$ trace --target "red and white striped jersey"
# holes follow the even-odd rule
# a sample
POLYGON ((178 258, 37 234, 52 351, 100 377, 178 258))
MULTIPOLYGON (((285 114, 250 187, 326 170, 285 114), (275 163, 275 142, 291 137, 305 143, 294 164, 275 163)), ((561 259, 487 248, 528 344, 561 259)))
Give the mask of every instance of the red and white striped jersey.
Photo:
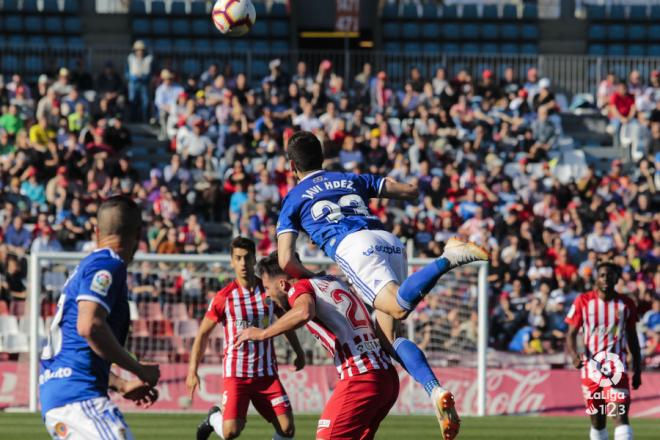
POLYGON ((244 329, 249 327, 266 328, 273 322, 274 306, 258 278, 257 285, 252 289, 243 288, 235 280, 219 291, 210 303, 206 317, 224 326, 224 344, 223 357, 224 377, 246 377, 244 378, 271 376, 277 375, 277 363, 272 340, 258 341, 251 341, 243 344, 237 348, 235 346, 238 334, 244 329))
POLYGON ((601 300, 596 291, 589 291, 578 296, 568 313, 565 322, 575 327, 582 329, 585 351, 584 356, 585 366, 582 370, 582 376, 586 379, 587 369, 587 362, 592 359, 600 352, 614 353, 621 359, 625 372, 626 366, 626 357, 627 331, 634 332, 637 320, 636 306, 630 298, 619 294, 614 298, 608 301, 601 300))
POLYGON ((341 379, 365 373, 372 370, 389 368, 391 364, 390 358, 383 350, 377 337, 367 309, 359 298, 345 285, 334 277, 327 276, 301 280, 291 287, 288 293, 289 304, 293 307, 296 299, 303 295, 312 295, 315 300, 315 318, 306 324, 311 333, 315 336, 334 359, 335 365, 341 379))

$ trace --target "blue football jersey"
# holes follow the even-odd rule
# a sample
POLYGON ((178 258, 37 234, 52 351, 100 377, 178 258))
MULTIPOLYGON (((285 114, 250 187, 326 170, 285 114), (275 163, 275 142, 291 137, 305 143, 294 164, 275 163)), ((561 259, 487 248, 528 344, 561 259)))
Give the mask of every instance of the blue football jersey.
POLYGON ((127 295, 127 268, 119 256, 109 249, 99 249, 82 260, 66 282, 58 302, 58 308, 51 325, 47 344, 42 351, 39 380, 42 415, 51 409, 74 402, 107 396, 109 374, 111 363, 101 358, 93 352, 88 343, 77 331, 78 301, 92 301, 101 305, 108 313, 107 321, 114 335, 123 346, 129 329, 130 316, 127 295))
POLYGON ((334 259, 337 247, 347 235, 360 230, 380 230, 385 228, 376 216, 371 215, 367 205, 369 199, 379 196, 384 182, 384 178, 368 174, 354 174, 320 170, 306 176, 288 193, 283 202, 277 228, 277 234, 288 232, 298 233, 303 229, 311 238, 330 258, 334 259))

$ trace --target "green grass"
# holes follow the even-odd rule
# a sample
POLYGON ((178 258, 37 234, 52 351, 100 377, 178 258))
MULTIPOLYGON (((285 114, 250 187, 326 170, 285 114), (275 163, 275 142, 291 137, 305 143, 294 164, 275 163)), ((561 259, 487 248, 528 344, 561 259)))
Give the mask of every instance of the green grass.
MULTIPOLYGON (((582 440, 587 439, 589 426, 587 417, 576 418, 556 417, 508 417, 465 418, 459 440, 497 440, 552 440, 582 440)), ((137 440, 177 440, 194 438, 195 429, 197 424, 203 416, 199 414, 143 414, 126 414, 127 420, 137 440)), ((434 416, 390 416, 383 423, 376 437, 380 440, 399 440, 438 439, 440 434, 434 416)), ((4 440, 49 440, 39 415, 0 413, 0 438, 4 440)), ((251 416, 241 438, 247 440, 269 440, 273 429, 257 416, 251 416)), ((636 440, 658 439, 657 434, 660 423, 657 419, 633 419, 632 423, 636 440)), ((296 438, 303 440, 314 439, 317 416, 305 415, 295 416, 297 431, 296 438)), ((613 438, 612 429, 610 423, 610 438, 613 438)))

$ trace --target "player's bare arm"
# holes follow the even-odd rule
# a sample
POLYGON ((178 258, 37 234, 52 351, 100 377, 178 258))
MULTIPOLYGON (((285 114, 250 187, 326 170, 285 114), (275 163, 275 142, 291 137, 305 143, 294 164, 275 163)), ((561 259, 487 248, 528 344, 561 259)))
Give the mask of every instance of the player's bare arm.
POLYGON ((407 183, 402 183, 397 181, 390 177, 384 177, 383 187, 379 196, 381 198, 401 200, 416 200, 419 196, 419 190, 417 186, 407 183))
POLYGON ((273 324, 265 329, 261 329, 253 327, 248 328, 239 334, 237 345, 250 341, 260 341, 275 337, 289 331, 292 331, 302 326, 315 317, 315 302, 311 295, 301 295, 295 302, 292 308, 273 324))
POLYGON ((299 260, 296 254, 295 247, 297 236, 297 234, 290 232, 285 232, 278 235, 277 241, 278 253, 278 260, 281 268, 290 276, 297 279, 306 278, 310 278, 316 275, 316 274, 307 269, 299 260))
POLYGON ((186 382, 186 386, 189 392, 191 398, 192 398, 196 389, 199 385, 198 367, 207 346, 210 335, 217 324, 216 322, 204 316, 192 346, 190 355, 188 371, 186 382))
POLYGON ((630 331, 626 332, 628 347, 630 351, 632 359, 632 365, 633 375, 631 384, 633 389, 638 389, 641 385, 641 353, 640 346, 638 338, 636 331, 630 331))
POLYGON ((107 323, 107 311, 99 304, 94 301, 78 301, 78 310, 77 329, 79 334, 86 339, 90 347, 97 355, 106 360, 116 364, 120 367, 134 374, 144 382, 152 386, 156 385, 160 377, 159 365, 154 365, 142 364, 133 358, 129 352, 124 349, 115 337, 107 323))
MULTIPOLYGON (((295 330, 290 330, 283 333, 285 337, 293 349, 296 356, 293 361, 294 371, 299 371, 305 367, 305 353, 296 334, 295 330)), ((286 313, 278 307, 275 309, 275 313, 279 320, 286 313)))
POLYGON ((566 338, 566 343, 567 351, 570 357, 572 363, 574 367, 578 369, 582 367, 583 363, 581 357, 577 352, 577 343, 576 343, 579 330, 578 328, 574 326, 569 324, 567 333, 566 338))

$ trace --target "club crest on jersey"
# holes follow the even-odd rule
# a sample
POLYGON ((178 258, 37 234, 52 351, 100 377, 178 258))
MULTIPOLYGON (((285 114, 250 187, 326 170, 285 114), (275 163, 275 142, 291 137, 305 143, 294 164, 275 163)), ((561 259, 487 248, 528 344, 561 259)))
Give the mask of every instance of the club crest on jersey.
POLYGON ((90 290, 102 296, 106 296, 112 283, 112 276, 110 272, 106 270, 101 270, 95 273, 91 283, 90 290))
POLYGON ((54 430, 57 437, 63 439, 67 437, 69 433, 68 428, 65 424, 61 422, 57 422, 55 425, 54 430))

